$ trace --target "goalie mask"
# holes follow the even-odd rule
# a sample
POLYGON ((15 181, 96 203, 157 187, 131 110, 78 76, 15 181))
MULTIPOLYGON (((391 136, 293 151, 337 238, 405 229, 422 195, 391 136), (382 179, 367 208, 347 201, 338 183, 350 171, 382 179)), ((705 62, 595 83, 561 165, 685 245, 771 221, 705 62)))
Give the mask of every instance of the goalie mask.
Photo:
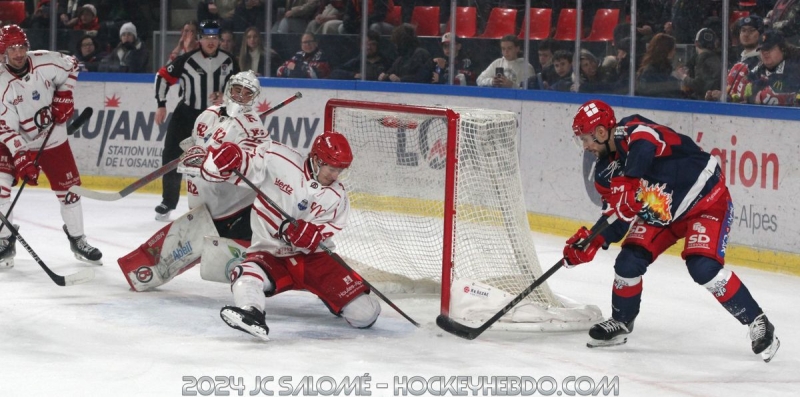
MULTIPOLYGON (((583 150, 582 136, 589 135, 594 136, 596 126, 604 126, 610 133, 616 124, 616 120, 613 109, 605 102, 598 100, 591 100, 581 105, 574 117, 572 128, 575 136, 574 137, 575 142, 581 151, 583 150)), ((595 142, 608 145, 608 139, 604 142, 600 142, 595 139, 595 142)))
POLYGON ((252 110, 252 106, 260 95, 260 83, 254 72, 249 70, 238 73, 229 79, 224 94, 224 105, 229 115, 235 115, 241 112, 248 112, 252 110))

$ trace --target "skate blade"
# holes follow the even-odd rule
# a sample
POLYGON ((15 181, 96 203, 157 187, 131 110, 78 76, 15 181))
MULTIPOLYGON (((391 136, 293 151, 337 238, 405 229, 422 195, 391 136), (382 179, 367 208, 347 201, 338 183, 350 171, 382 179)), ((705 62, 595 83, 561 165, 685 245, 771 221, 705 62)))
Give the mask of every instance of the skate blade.
POLYGON ((156 213, 155 218, 156 221, 165 222, 170 222, 170 215, 171 211, 168 211, 168 212, 164 214, 160 214, 156 213))
POLYGON ((627 343, 627 336, 618 336, 609 340, 599 340, 591 339, 586 345, 590 348, 604 347, 608 347, 620 345, 627 343))
POLYGON ((778 338, 774 336, 774 341, 766 350, 761 353, 760 353, 763 360, 768 363, 773 358, 780 346, 780 342, 778 338))
POLYGON ((249 325, 244 323, 240 314, 230 310, 222 310, 221 315, 222 319, 231 327, 254 336, 264 341, 268 341, 270 340, 265 329, 260 327, 249 325))
POLYGON ((75 253, 73 253, 76 259, 91 264, 101 266, 103 265, 102 260, 91 260, 79 254, 75 253))

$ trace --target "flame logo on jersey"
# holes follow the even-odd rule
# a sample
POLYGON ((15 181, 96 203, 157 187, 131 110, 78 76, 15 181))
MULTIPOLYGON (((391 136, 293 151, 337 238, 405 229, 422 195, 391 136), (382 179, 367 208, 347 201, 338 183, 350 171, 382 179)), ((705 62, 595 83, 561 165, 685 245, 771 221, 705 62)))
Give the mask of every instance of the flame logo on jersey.
POLYGON ((672 198, 672 194, 665 192, 666 184, 654 184, 650 185, 647 181, 644 181, 637 195, 637 199, 644 204, 644 209, 638 214, 642 219, 648 223, 658 225, 668 225, 672 220, 671 210, 672 198))

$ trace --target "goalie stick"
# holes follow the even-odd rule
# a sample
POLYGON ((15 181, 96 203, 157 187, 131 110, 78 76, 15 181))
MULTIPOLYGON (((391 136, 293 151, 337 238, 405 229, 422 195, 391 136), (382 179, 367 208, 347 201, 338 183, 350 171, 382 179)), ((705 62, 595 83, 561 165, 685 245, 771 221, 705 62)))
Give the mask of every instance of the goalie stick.
MULTIPOLYGON (((357 277, 375 294, 402 316, 417 327, 421 325, 404 312, 382 293, 366 280, 340 257, 322 243, 317 246, 328 254, 332 258, 343 267, 352 273, 357 277)), ((239 171, 233 168, 232 172, 243 181, 261 197, 283 216, 287 220, 297 226, 296 219, 287 213, 275 202, 270 198, 239 171)))
MULTIPOLYGON (((115 201, 127 196, 153 181, 158 179, 167 173, 178 167, 182 159, 180 157, 171 161, 150 173, 132 183, 118 192, 102 192, 93 190, 80 186, 72 186, 69 191, 84 197, 102 201, 115 201)), ((265 117, 282 108, 297 99, 302 98, 301 92, 296 92, 295 94, 277 105, 269 109, 259 116, 265 117)))
MULTIPOLYGON (((465 339, 472 340, 479 336, 526 297, 534 290, 544 282, 563 266, 561 263, 567 259, 562 258, 531 284, 488 320, 478 327, 470 327, 457 322, 451 318, 441 314, 437 317, 436 322, 439 327, 447 332, 465 339)), ((605 223, 601 223, 591 229, 591 234, 585 239, 574 244, 575 247, 583 249, 597 236, 617 219, 617 215, 611 215, 605 219, 605 223)))
MULTIPOLYGON (((81 127, 93 114, 93 108, 87 106, 74 121, 67 126, 67 136, 71 135, 81 127)), ((49 129, 41 146, 34 160, 34 166, 38 168, 39 160, 56 124, 53 124, 49 129)), ((22 192, 27 183, 26 179, 23 179, 16 195, 4 217, 7 219, 13 210, 22 192)), ((4 221, 0 226, 0 231, 7 225, 4 221)))

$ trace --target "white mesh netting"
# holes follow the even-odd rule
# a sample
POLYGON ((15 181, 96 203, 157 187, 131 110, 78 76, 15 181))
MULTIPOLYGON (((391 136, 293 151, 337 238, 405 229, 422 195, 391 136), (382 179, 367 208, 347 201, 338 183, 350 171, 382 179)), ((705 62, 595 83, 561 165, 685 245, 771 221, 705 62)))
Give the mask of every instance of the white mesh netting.
MULTIPOLYGON (((517 124, 515 113, 478 109, 453 109, 449 117, 458 117, 457 130, 448 132, 448 117, 403 110, 351 108, 337 105, 333 112, 333 129, 346 135, 354 152, 354 160, 348 172, 340 178, 348 190, 353 210, 348 226, 335 239, 337 251, 384 293, 415 292, 434 292, 443 287, 451 290, 450 317, 466 323, 485 321, 542 274, 529 226, 522 192, 517 149, 517 124), (445 249, 445 209, 447 205, 454 209, 452 241, 452 285, 442 286, 443 253, 445 249), (457 156, 449 161, 457 161, 453 204, 446 203, 446 183, 447 141, 450 136, 458 136, 457 156)), ((600 318, 600 309, 570 303, 558 298, 545 283, 498 323, 535 324, 531 329, 573 329, 586 327, 600 318)))

